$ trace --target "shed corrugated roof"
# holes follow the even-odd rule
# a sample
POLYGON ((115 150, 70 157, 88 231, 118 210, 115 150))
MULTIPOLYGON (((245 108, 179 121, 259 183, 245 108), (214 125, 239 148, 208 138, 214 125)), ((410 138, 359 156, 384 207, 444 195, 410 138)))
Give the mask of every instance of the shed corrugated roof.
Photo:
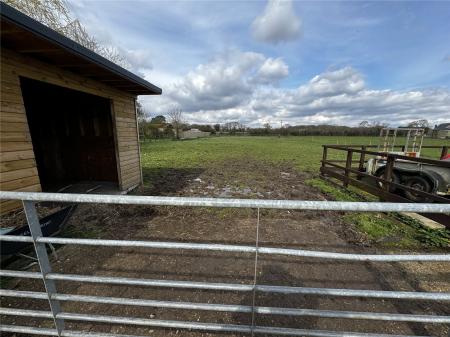
POLYGON ((160 88, 112 62, 55 31, 1 1, 0 5, 1 19, 1 28, 0 32, 1 46, 22 54, 31 56, 77 74, 103 83, 120 90, 135 95, 158 95, 163 92, 160 88))

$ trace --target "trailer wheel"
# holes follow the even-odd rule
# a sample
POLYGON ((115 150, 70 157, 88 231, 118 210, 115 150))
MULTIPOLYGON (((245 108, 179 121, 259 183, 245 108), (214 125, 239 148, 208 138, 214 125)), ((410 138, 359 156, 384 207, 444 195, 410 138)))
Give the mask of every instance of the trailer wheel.
MULTIPOLYGON (((400 178, 398 174, 394 171, 393 170, 391 178, 391 182, 396 183, 400 183, 400 178)), ((376 172, 375 175, 376 177, 383 178, 384 176, 384 172, 385 172, 384 168, 376 172)), ((382 189, 384 184, 380 181, 376 181, 376 185, 380 188, 382 189)), ((395 192, 397 188, 395 186, 391 186, 389 191, 392 193, 394 193, 395 192)))
MULTIPOLYGON (((432 188, 430 182, 426 179, 420 176, 413 176, 406 179, 405 184, 407 186, 421 191, 430 193, 432 188)), ((404 191, 405 196, 409 199, 416 202, 424 202, 431 201, 426 197, 410 191, 404 191)))

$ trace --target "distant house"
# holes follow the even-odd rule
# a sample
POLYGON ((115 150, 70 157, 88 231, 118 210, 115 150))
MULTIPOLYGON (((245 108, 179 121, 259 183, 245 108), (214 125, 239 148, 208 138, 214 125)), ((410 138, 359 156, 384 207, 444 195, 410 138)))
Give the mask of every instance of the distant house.
POLYGON ((180 139, 190 139, 201 138, 210 136, 210 132, 207 132, 201 131, 198 129, 189 129, 191 130, 182 131, 180 134, 180 139))
POLYGON ((443 139, 450 138, 450 123, 444 123, 439 125, 438 126, 437 124, 433 130, 433 137, 435 138, 439 138, 443 139))

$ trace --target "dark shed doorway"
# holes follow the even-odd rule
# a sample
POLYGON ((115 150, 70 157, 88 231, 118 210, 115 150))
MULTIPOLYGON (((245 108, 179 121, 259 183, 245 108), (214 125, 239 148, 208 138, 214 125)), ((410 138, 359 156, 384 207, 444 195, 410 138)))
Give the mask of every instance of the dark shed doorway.
POLYGON ((91 182, 109 182, 118 183, 115 142, 110 100, 105 98, 43 82, 25 78, 21 78, 21 88, 41 185, 43 191, 55 191, 69 184, 91 182))

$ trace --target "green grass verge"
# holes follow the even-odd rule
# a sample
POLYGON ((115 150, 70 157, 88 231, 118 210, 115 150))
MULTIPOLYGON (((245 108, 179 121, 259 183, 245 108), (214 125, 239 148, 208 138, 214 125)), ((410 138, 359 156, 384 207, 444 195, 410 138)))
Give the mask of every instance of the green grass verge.
MULTIPOLYGON (((432 229, 425 227, 418 221, 409 217, 396 213, 383 214, 381 213, 367 213, 357 212, 346 214, 343 218, 344 221, 356 227, 360 232, 364 233, 371 242, 386 247, 392 247, 405 249, 422 247, 431 248, 437 248, 450 247, 450 231, 444 229, 440 230, 432 229)), ((357 192, 352 189, 346 189, 335 187, 320 178, 314 178, 306 181, 307 184, 316 188, 338 201, 356 201, 367 200, 366 196, 361 196, 360 191, 357 192)))

